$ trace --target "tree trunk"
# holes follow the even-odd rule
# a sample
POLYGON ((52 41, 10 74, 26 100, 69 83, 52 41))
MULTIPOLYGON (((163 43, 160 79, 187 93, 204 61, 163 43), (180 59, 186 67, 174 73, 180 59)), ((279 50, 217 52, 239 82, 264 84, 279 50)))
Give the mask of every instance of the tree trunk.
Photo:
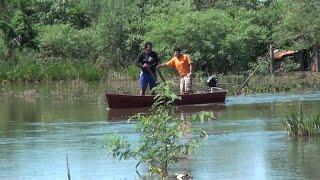
POLYGON ((271 43, 269 47, 270 59, 270 71, 271 75, 273 75, 275 71, 275 66, 274 53, 273 46, 271 43))
POLYGON ((319 72, 320 66, 319 51, 319 46, 316 44, 314 48, 315 58, 315 71, 318 72, 319 72))

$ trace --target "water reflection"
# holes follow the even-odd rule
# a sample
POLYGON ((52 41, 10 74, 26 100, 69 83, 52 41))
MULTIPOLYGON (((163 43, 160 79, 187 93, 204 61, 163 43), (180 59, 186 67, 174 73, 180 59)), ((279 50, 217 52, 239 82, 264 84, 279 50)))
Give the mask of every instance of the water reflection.
POLYGON ((5 116, 6 120, 14 121, 18 122, 21 121, 36 122, 40 120, 41 118, 39 112, 40 110, 41 112, 41 104, 35 99, 30 100, 22 98, 13 98, 8 100, 5 107, 4 112, 6 112, 5 116))
MULTIPOLYGON (((281 138, 283 141, 276 141, 270 142, 272 145, 278 147, 277 149, 271 148, 272 147, 266 148, 268 154, 265 155, 268 160, 269 164, 268 168, 271 174, 272 173, 276 179, 276 177, 285 177, 289 174, 296 179, 315 179, 315 177, 320 177, 320 172, 316 169, 319 169, 319 163, 318 163, 320 159, 318 155, 320 152, 319 145, 319 141, 320 141, 319 137, 307 138, 306 137, 299 139, 293 139, 287 136, 285 138, 281 138)), ((289 177, 286 179, 290 179, 289 177)))
MULTIPOLYGON (((221 116, 224 111, 226 111, 227 107, 225 103, 213 103, 213 104, 193 105, 178 106, 177 113, 177 114, 182 116, 183 117, 189 116, 193 114, 194 113, 202 111, 213 112, 216 118, 217 117, 221 116)), ((108 109, 107 112, 107 120, 109 121, 113 121, 126 120, 133 116, 138 114, 138 113, 146 115, 150 115, 152 113, 151 112, 150 108, 129 108, 127 109, 108 109)))

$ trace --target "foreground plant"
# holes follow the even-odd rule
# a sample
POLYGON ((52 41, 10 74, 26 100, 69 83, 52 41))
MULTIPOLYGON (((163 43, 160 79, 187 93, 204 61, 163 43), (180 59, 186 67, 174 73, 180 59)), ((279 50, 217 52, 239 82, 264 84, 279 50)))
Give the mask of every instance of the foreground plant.
POLYGON ((154 173, 160 175, 164 179, 168 179, 168 165, 177 163, 179 158, 194 153, 200 142, 200 133, 206 133, 199 129, 193 128, 192 125, 195 121, 203 122, 204 120, 213 118, 213 114, 208 112, 201 112, 182 120, 174 114, 178 108, 174 105, 174 101, 180 98, 170 90, 167 84, 163 83, 154 89, 159 93, 156 97, 156 100, 152 107, 152 115, 148 116, 147 117, 139 114, 133 117, 128 120, 134 119, 138 119, 137 131, 143 134, 137 146, 133 147, 128 141, 116 134, 110 135, 104 138, 102 142, 103 142, 108 154, 110 154, 115 158, 119 158, 119 160, 126 160, 130 158, 134 158, 138 160, 136 168, 142 163, 147 163, 150 176, 154 173), (187 133, 192 133, 191 138, 185 139, 184 138, 187 133), (195 134, 199 131, 199 135, 195 134))
POLYGON ((293 111, 288 114, 282 121, 284 123, 285 127, 285 128, 288 132, 290 136, 295 137, 309 136, 319 135, 320 133, 320 114, 312 115, 305 117, 301 105, 300 107, 300 111, 293 111))

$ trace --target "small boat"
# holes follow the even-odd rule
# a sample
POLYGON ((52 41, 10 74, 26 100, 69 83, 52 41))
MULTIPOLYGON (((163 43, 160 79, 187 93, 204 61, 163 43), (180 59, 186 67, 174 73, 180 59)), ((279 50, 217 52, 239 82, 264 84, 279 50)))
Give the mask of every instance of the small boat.
MULTIPOLYGON (((153 105, 155 96, 153 95, 145 95, 143 96, 139 95, 117 94, 105 93, 108 105, 110 109, 117 108, 137 108, 150 107, 153 105)), ((175 102, 176 105, 185 105, 206 104, 224 102, 226 97, 227 91, 220 89, 219 90, 211 91, 198 92, 194 93, 183 94, 179 94, 177 95, 181 97, 181 100, 177 99, 175 102)))

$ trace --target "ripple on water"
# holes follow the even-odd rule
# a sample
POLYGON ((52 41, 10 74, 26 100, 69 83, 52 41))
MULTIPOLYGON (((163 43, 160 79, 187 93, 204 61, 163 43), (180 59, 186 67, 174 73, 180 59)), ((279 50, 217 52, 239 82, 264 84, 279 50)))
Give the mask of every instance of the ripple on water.
POLYGON ((299 93, 278 93, 270 94, 272 93, 256 94, 245 95, 233 96, 228 96, 226 99, 226 104, 228 105, 241 104, 263 103, 274 102, 279 102, 298 101, 298 100, 309 101, 320 100, 320 92, 310 92, 308 93, 303 92, 299 93))

